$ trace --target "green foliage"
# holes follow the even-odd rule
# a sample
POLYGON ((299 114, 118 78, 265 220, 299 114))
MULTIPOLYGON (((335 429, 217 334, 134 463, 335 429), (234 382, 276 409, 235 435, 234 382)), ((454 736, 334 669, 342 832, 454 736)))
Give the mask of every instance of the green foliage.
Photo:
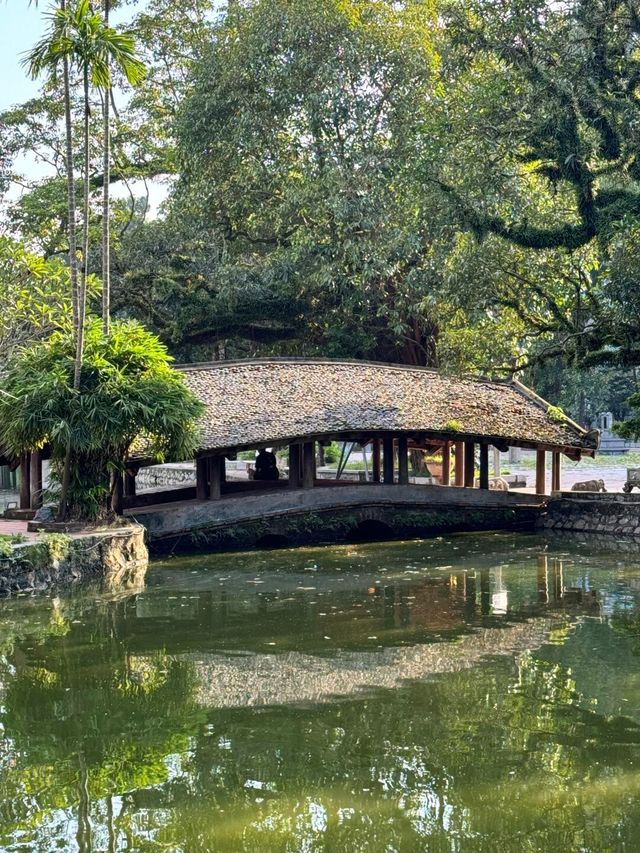
POLYGON ((115 322, 109 336, 105 338, 98 320, 91 320, 87 327, 85 352, 79 392, 73 390, 75 344, 70 333, 59 332, 25 350, 10 365, 4 380, 0 397, 0 442, 15 456, 49 444, 52 449, 52 469, 54 481, 59 481, 62 464, 68 442, 72 453, 72 474, 70 490, 71 515, 75 517, 97 519, 109 514, 109 474, 120 469, 134 445, 145 458, 156 461, 190 458, 197 444, 197 419, 203 408, 186 388, 182 376, 171 368, 165 346, 135 322, 115 322))
POLYGON ((111 65, 118 67, 129 83, 137 83, 143 79, 145 71, 143 63, 135 57, 133 33, 127 32, 118 32, 105 24, 102 15, 92 9, 89 0, 78 0, 54 11, 48 15, 50 22, 50 30, 36 45, 23 62, 33 78, 44 72, 56 74, 63 57, 82 70, 88 72, 92 86, 108 90, 111 86, 112 74, 111 65))
POLYGON ((561 424, 566 423, 568 419, 561 407, 550 405, 547 409, 547 417, 554 423, 561 424))
POLYGON ((445 423, 443 427, 443 431, 456 433, 462 431, 462 426, 460 422, 454 419, 450 419, 445 423))
POLYGON ((340 455, 340 450, 338 446, 337 442, 332 442, 324 448, 324 458, 326 463, 330 465, 337 463, 340 455))
POLYGON ((22 534, 0 534, 0 558, 10 558, 13 553, 13 546, 27 540, 22 534))
POLYGON ((63 560, 68 556, 70 548, 71 540, 69 536, 63 533, 59 533, 51 532, 44 535, 41 540, 41 544, 46 550, 50 562, 59 562, 63 560))
POLYGON ((638 441, 640 438, 640 392, 636 392, 635 394, 631 395, 627 401, 632 411, 631 416, 626 420, 622 422, 614 423, 613 431, 622 438, 633 441, 638 441))
MULTIPOLYGON (((56 331, 64 333, 71 331, 71 299, 68 267, 61 261, 57 259, 46 260, 31 253, 22 244, 0 235, 0 370, 23 347, 33 341, 47 336, 56 331)), ((89 281, 90 297, 99 292, 99 283, 92 277, 89 281)))

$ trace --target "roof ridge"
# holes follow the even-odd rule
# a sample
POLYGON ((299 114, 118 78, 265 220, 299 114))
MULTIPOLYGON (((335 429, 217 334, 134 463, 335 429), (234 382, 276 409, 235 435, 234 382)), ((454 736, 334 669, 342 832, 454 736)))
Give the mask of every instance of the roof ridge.
MULTIPOLYGON (((554 406, 527 386, 516 379, 512 378, 511 383, 515 390, 516 390, 532 402, 537 405, 547 413, 550 408, 560 408, 554 406)), ((568 416, 562 411, 567 423, 586 436, 591 431, 586 429, 568 416)))
POLYGON ((206 362, 198 362, 173 365, 175 369, 186 372, 210 369, 218 369, 237 366, 254 366, 273 364, 346 365, 384 368, 407 372, 411 371, 436 375, 442 378, 450 378, 455 381, 461 380, 490 383, 500 385, 508 385, 515 381, 511 378, 490 377, 483 375, 464 374, 460 375, 442 373, 439 369, 391 362, 353 359, 343 359, 323 357, 296 357, 278 356, 276 357, 267 357, 223 360, 206 362))

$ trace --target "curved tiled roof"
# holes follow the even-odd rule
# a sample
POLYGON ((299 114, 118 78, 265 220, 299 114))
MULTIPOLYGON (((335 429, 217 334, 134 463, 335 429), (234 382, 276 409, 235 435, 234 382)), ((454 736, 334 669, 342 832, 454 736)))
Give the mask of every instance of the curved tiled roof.
POLYGON ((544 445, 551 448, 592 453, 598 447, 598 435, 549 410, 549 404, 517 382, 444 376, 433 370, 369 362, 289 359, 260 359, 181 366, 187 385, 208 408, 202 420, 201 452, 284 443, 288 440, 353 433, 368 434, 387 432, 423 433, 453 439, 482 437, 521 446, 544 445))

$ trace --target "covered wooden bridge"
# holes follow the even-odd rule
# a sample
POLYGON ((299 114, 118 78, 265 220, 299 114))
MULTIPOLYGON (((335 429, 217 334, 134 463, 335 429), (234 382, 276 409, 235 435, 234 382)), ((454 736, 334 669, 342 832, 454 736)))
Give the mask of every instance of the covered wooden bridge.
MULTIPOLYGON (((551 489, 560 489, 562 455, 574 460, 595 455, 600 434, 586 431, 517 381, 449 377, 432 370, 369 362, 276 358, 189 365, 181 368, 188 386, 207 408, 201 422, 200 446, 195 460, 196 484, 187 487, 151 493, 136 489, 136 473, 150 461, 142 458, 130 459, 123 483, 116 493, 116 509, 130 511, 153 504, 196 502, 210 504, 212 519, 216 514, 212 502, 240 501, 285 490, 305 492, 330 484, 316 477, 317 445, 333 441, 352 442, 372 448, 371 481, 366 485, 397 489, 410 483, 409 450, 418 448, 442 455, 442 487, 452 490, 438 499, 455 503, 452 488, 489 490, 489 448, 520 447, 537 451, 536 494, 544 495, 547 453, 552 457, 551 489), (242 451, 262 448, 287 448, 287 477, 277 482, 227 481, 226 462, 242 451)), ((37 505, 41 460, 37 455, 23 462, 23 506, 37 505)), ((435 496, 435 486, 431 486, 420 494, 435 496)), ((268 504, 258 503, 255 512, 266 511, 268 504)), ((482 499, 478 491, 474 503, 482 499)))
POLYGON ((260 517, 270 512, 341 506, 374 501, 486 506, 521 503, 531 495, 489 493, 489 448, 493 446, 504 452, 512 446, 536 450, 536 495, 544 495, 547 454, 552 454, 551 489, 560 489, 562 455, 578 461, 583 455, 593 456, 598 446, 598 432, 588 432, 518 382, 449 377, 432 370, 376 363, 302 359, 264 359, 200 364, 182 367, 187 385, 206 406, 194 486, 160 494, 136 493, 135 472, 145 460, 132 460, 123 489, 123 506, 145 523, 154 507, 139 512, 139 507, 170 501, 162 516, 163 524, 179 503, 196 501, 199 505, 197 525, 260 517), (316 477, 317 445, 333 441, 352 442, 372 448, 371 481, 353 486, 316 477), (226 479, 226 463, 241 451, 264 448, 287 448, 286 476, 277 483, 226 479), (410 486, 409 452, 418 448, 443 455, 441 486, 410 486))

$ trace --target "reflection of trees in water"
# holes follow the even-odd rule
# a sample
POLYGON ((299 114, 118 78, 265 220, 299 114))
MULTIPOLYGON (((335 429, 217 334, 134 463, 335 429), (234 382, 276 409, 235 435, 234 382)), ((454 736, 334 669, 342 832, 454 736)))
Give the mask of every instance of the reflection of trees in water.
MULTIPOLYGON (((191 664, 174 660, 160 652, 145 663, 144 672, 132 667, 118 630, 117 607, 107 605, 94 612, 94 619, 63 634, 54 632, 44 639, 38 625, 38 641, 32 638, 24 641, 38 643, 24 650, 17 639, 8 660, 14 671, 6 681, 4 710, 0 718, 10 739, 0 787, 0 839, 21 825, 27 833, 34 833, 55 810, 74 808, 77 819, 76 843, 81 851, 92 850, 91 815, 98 801, 108 820, 113 811, 111 797, 126 791, 166 782, 169 774, 165 757, 186 751, 189 735, 202 715, 193 702, 194 676, 191 664)), ((54 629, 59 618, 53 613, 54 629)), ((112 824, 108 834, 115 837, 112 824)))
MULTIPOLYGON (((62 831, 54 813, 57 808, 79 817, 77 844, 81 850, 116 849, 209 851, 449 849, 455 844, 476 850, 609 849, 640 832, 637 801, 640 790, 639 730, 629 719, 602 717, 578 691, 569 667, 528 652, 483 662, 474 668, 396 690, 312 708, 281 708, 205 711, 194 706, 194 668, 173 653, 215 647, 225 630, 258 641, 292 611, 263 595, 258 611, 237 612, 233 603, 213 594, 194 603, 194 617, 179 624, 157 618, 135 618, 134 599, 85 611, 80 607, 52 611, 49 635, 44 621, 35 637, 19 632, 7 652, 15 672, 8 676, 1 719, 11 741, 0 769, 0 843, 20 826, 26 830, 25 842, 49 851, 62 831)), ((383 584, 365 596, 376 624, 393 635, 407 625, 450 634, 479 619, 498 625, 491 611, 495 588, 488 573, 448 573, 435 583, 383 584)), ((534 615, 558 608, 590 607, 590 595, 568 595, 559 562, 540 563, 527 608, 510 616, 534 615)), ((318 619, 307 597, 295 631, 304 631, 318 619)), ((359 644, 363 637, 344 618, 344 635, 359 644)), ((559 617, 557 643, 573 620, 559 617)))

